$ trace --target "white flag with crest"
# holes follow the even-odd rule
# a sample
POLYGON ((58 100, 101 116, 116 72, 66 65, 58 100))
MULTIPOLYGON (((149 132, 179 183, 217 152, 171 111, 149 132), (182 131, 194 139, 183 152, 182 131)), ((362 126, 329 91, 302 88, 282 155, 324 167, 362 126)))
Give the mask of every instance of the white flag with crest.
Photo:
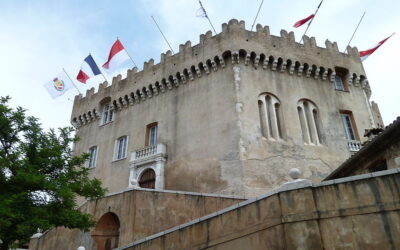
POLYGON ((56 76, 52 81, 48 82, 43 85, 52 97, 53 99, 57 97, 62 95, 71 88, 73 87, 73 84, 65 72, 62 72, 56 76))

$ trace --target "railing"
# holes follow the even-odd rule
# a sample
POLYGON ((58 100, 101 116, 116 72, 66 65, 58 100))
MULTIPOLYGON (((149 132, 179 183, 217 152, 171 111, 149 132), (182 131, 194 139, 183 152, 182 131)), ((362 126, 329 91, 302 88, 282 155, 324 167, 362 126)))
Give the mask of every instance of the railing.
POLYGON ((348 147, 351 152, 356 152, 360 150, 362 146, 361 147, 361 143, 360 141, 352 140, 348 140, 347 145, 348 143, 348 147))
POLYGON ((156 144, 158 145, 153 145, 138 149, 133 152, 132 153, 132 158, 133 160, 137 160, 143 158, 150 157, 157 154, 164 153, 166 152, 166 146, 163 144, 156 144))
POLYGON ((135 153, 136 151, 136 159, 152 155, 156 153, 157 151, 157 145, 151 145, 153 146, 148 146, 144 148, 136 150, 135 153))

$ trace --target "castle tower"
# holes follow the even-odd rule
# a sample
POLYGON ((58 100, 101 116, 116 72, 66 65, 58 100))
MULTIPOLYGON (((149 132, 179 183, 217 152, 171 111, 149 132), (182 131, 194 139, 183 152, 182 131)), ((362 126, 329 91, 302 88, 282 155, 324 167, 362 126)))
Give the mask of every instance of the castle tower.
POLYGON ((154 64, 153 58, 144 63, 143 71, 129 70, 124 80, 120 75, 114 78, 111 87, 101 83, 96 94, 93 89, 88 90, 85 97, 77 96, 74 102, 71 121, 78 129, 77 134, 81 140, 75 144, 75 154, 90 152, 91 157, 88 163, 91 175, 101 179, 110 192, 116 192, 131 188, 150 188, 255 196, 278 186, 287 181, 287 172, 294 167, 301 169, 307 179, 318 182, 354 152, 360 150, 363 131, 376 126, 379 121, 374 121, 374 117, 379 117, 377 105, 372 110, 369 99, 372 94, 356 49, 348 46, 347 53, 338 52, 337 44, 326 40, 326 48, 317 47, 315 38, 303 37, 304 44, 297 43, 293 33, 282 30, 279 37, 270 35, 269 28, 258 25, 255 32, 245 30, 243 21, 232 20, 227 24, 223 24, 221 33, 213 36, 210 31, 200 37, 200 43, 193 47, 189 41, 179 46, 179 53, 174 55, 169 51, 161 56, 160 63, 154 64))

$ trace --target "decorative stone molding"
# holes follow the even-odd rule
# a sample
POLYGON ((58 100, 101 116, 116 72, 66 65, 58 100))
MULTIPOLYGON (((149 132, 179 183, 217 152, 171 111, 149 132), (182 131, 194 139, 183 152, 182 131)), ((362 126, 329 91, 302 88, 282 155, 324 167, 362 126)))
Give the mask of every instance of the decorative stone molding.
POLYGON ((128 188, 133 188, 131 187, 139 188, 139 181, 142 173, 149 168, 153 169, 156 175, 155 185, 155 189, 164 189, 164 169, 167 158, 166 149, 166 144, 159 144, 157 145, 150 146, 135 150, 131 154, 131 158, 129 162, 129 166, 130 172, 128 183, 128 188))
MULTIPOLYGON (((250 53, 243 49, 232 52, 230 51, 225 51, 222 56, 217 55, 212 59, 206 60, 206 63, 202 62, 187 68, 152 84, 143 87, 116 99, 112 101, 112 107, 115 111, 119 111, 130 106, 141 102, 165 92, 166 89, 171 90, 179 87, 187 83, 186 79, 194 80, 201 77, 203 73, 207 75, 217 71, 219 67, 223 69, 230 58, 232 65, 237 65, 241 63, 248 66, 252 65, 255 69, 261 63, 263 70, 277 71, 281 73, 286 73, 293 75, 311 77, 316 80, 320 80, 324 81, 328 79, 333 82, 336 74, 335 71, 329 68, 315 65, 310 63, 303 63, 289 59, 286 60, 281 57, 277 57, 272 55, 268 56, 262 53, 250 52, 250 53)), ((78 128, 100 118, 100 114, 94 109, 71 119, 71 123, 74 127, 78 128)), ((372 94, 367 80, 365 76, 353 73, 349 75, 348 79, 349 83, 356 87, 361 86, 366 92, 369 98, 372 94)), ((103 91, 108 84, 104 83, 99 85, 99 91, 103 91)), ((87 91, 87 97, 94 94, 94 88, 87 91)), ((113 81, 121 81, 120 77, 116 77, 113 81)), ((138 71, 133 69, 132 72, 138 71)))

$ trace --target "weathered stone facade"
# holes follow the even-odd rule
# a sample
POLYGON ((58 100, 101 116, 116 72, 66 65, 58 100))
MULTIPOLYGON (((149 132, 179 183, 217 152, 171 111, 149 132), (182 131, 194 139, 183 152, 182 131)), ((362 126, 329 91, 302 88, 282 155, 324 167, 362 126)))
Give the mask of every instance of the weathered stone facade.
POLYGON ((83 212, 91 214, 97 223, 95 228, 90 232, 84 232, 78 229, 70 229, 59 227, 50 230, 44 233, 41 237, 33 238, 30 243, 29 249, 46 250, 74 250, 83 245, 87 249, 94 249, 103 250, 107 239, 111 239, 111 245, 109 249, 119 246, 125 245, 135 240, 138 240, 192 220, 220 210, 244 200, 244 199, 226 196, 194 193, 146 190, 129 190, 121 193, 109 195, 101 199, 84 203, 79 209, 83 212))
POLYGON ((329 180, 351 176, 370 173, 383 170, 400 168, 400 116, 393 123, 386 127, 383 131, 366 142, 362 149, 348 159, 324 179, 329 180))
POLYGON ((88 90, 85 97, 79 96, 75 98, 71 121, 78 129, 78 136, 82 139, 74 146, 77 155, 97 145, 97 164, 91 171, 91 175, 101 179, 110 192, 118 192, 137 185, 141 174, 147 168, 153 168, 156 173, 156 187, 163 189, 251 196, 259 195, 287 181, 286 174, 291 167, 299 167, 306 177, 314 181, 320 180, 359 148, 362 131, 376 126, 377 106, 372 109, 369 100, 371 92, 356 48, 348 48, 346 54, 339 52, 336 44, 326 40, 326 48, 317 47, 315 38, 304 37, 304 44, 297 43, 293 33, 282 30, 280 37, 270 35, 269 28, 258 25, 256 33, 245 30, 243 21, 232 20, 227 24, 223 24, 221 33, 214 36, 209 32, 200 36, 200 43, 192 47, 189 41, 180 46, 179 53, 174 55, 169 51, 161 56, 160 63, 154 65, 153 58, 145 63, 142 71, 129 70, 126 79, 116 76, 111 86, 101 84, 97 93, 92 89, 88 90), (146 125, 157 122, 158 128, 157 142, 165 146, 165 154, 160 158, 151 158, 151 149, 144 148, 146 140, 146 125), (346 140, 340 113, 351 114, 356 140, 350 142, 346 140), (119 160, 113 160, 117 139, 127 135, 127 156, 119 160), (112 121, 100 126, 104 116, 104 107, 109 104, 114 111, 112 121), (137 153, 143 153, 149 157, 140 167, 135 165, 137 153), (335 90, 335 75, 339 75, 345 86, 342 90, 335 90), (273 107, 268 107, 269 100, 273 100, 273 107))
POLYGON ((334 180, 311 185, 307 185, 278 189, 253 199, 248 200, 185 224, 118 248, 134 250, 145 249, 157 250, 176 249, 191 249, 236 250, 249 249, 255 250, 262 249, 272 250, 291 249, 330 250, 336 249, 391 250, 400 249, 400 216, 400 190, 398 186, 400 179, 399 168, 375 173, 369 176, 357 176, 334 180))

